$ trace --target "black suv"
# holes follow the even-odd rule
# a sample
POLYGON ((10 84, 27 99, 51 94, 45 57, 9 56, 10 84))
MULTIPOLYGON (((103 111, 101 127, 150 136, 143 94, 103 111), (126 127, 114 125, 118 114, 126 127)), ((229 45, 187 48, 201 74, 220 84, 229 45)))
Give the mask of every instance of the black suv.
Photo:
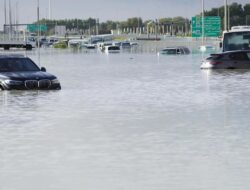
POLYGON ((47 73, 45 68, 43 67, 40 69, 30 58, 22 56, 23 55, 0 55, 0 90, 56 90, 60 90, 61 86, 59 81, 55 76, 48 73, 47 73))

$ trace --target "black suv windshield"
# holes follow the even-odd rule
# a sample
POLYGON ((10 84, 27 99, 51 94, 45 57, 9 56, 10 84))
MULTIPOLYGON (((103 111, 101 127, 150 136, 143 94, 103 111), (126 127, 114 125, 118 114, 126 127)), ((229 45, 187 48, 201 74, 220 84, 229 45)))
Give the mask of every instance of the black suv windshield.
POLYGON ((33 71, 40 71, 39 67, 35 64, 28 58, 1 58, 0 61, 0 72, 16 72, 33 71))

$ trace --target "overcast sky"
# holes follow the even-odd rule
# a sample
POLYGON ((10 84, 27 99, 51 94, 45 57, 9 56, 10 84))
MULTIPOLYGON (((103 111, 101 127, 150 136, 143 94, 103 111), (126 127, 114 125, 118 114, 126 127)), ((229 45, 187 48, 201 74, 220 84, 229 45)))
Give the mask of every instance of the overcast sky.
MULTIPOLYGON (((52 19, 76 18, 85 19, 90 17, 95 18, 99 18, 100 22, 108 20, 125 20, 131 17, 141 17, 144 19, 153 19, 165 17, 183 16, 184 17, 190 18, 201 11, 201 0, 51 0, 52 14, 52 19)), ((37 4, 38 0, 10 0, 14 11, 18 6, 18 17, 19 23, 30 23, 36 20, 37 16, 37 4)), ((40 18, 48 18, 49 12, 49 0, 40 0, 40 18)), ((205 0, 205 9, 207 10, 213 7, 217 7, 223 5, 224 0, 205 0)), ((4 0, 0 0, 0 29, 4 23, 4 0)), ((228 0, 229 3, 236 2, 243 4, 250 3, 249 0, 228 0)), ((6 0, 8 4, 9 0, 6 0)))

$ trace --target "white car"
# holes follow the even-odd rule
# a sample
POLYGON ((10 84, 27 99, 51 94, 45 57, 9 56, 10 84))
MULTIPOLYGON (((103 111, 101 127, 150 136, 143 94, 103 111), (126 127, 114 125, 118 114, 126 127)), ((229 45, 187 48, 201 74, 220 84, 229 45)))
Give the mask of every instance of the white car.
POLYGON ((113 45, 109 46, 106 46, 105 49, 105 53, 119 53, 120 51, 120 47, 118 46, 113 45))
POLYGON ((236 51, 232 51, 216 54, 211 54, 211 56, 204 60, 201 65, 201 69, 250 69, 250 50, 240 50, 236 51))

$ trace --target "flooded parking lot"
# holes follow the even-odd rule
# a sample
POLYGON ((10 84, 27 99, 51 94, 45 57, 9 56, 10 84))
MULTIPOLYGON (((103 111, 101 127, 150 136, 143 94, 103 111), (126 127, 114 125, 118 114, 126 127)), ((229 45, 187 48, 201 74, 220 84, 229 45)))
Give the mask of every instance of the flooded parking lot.
MULTIPOLYGON (((135 190, 163 190, 167 189, 178 190, 206 190, 215 189, 240 190, 249 188, 250 165, 249 114, 250 72, 246 70, 224 71, 206 71, 200 70, 201 59, 208 55, 194 54, 179 56, 157 56, 155 52, 147 53, 139 53, 129 52, 114 54, 106 54, 95 52, 41 49, 41 66, 45 66, 48 72, 55 74, 59 78, 62 85, 62 91, 4 91, 0 93, 0 190, 29 190, 33 189, 52 190, 84 189, 89 190, 105 189, 110 190, 122 189, 135 190)), ((27 54, 38 64, 37 52, 33 51, 27 54)))

